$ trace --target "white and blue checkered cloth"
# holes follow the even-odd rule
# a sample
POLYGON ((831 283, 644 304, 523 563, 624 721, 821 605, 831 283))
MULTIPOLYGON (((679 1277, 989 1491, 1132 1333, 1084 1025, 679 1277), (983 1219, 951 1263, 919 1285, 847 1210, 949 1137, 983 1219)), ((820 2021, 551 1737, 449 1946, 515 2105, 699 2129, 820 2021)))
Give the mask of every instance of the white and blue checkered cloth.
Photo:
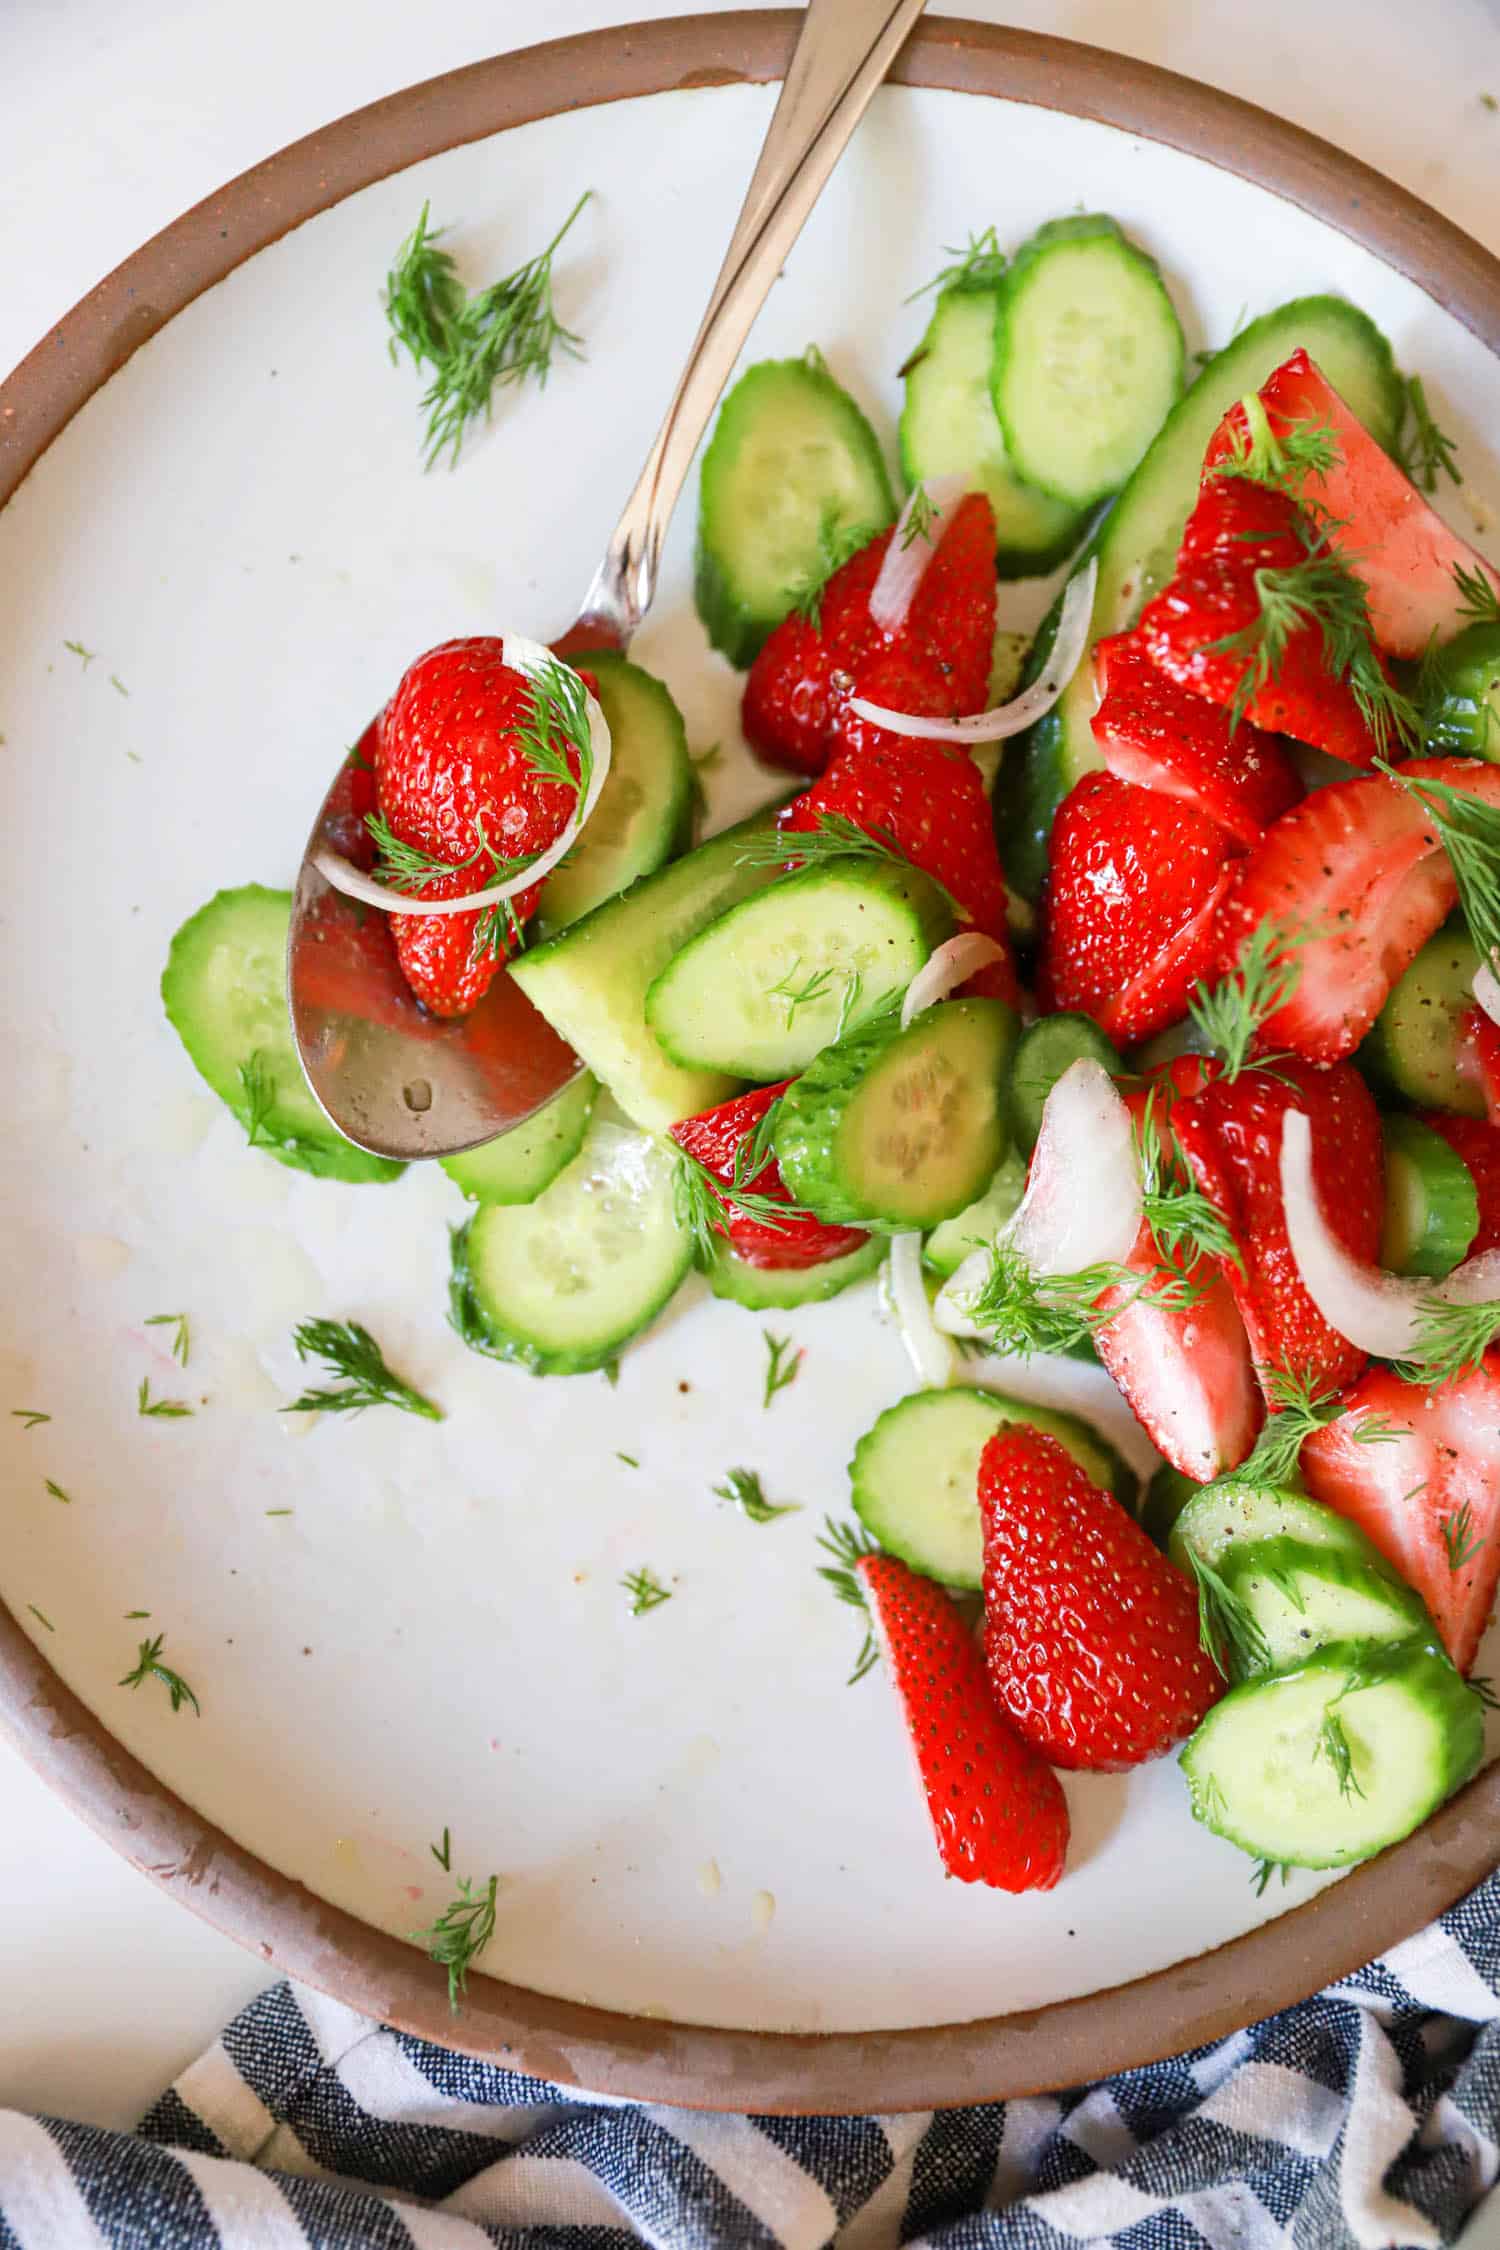
POLYGON ((0 2110, 0 2250, 593 2250, 644 2240, 665 2250, 897 2250, 1074 2250, 1081 2244, 1143 2250, 1363 2250, 1450 2244, 1500 2170, 1500 1875, 1426 1931, 1314 1999, 1218 2044, 1083 2090, 966 2110, 866 2118, 727 2117, 599 2099, 454 2055, 284 1982, 256 2000, 153 2107, 136 2136, 0 2110))

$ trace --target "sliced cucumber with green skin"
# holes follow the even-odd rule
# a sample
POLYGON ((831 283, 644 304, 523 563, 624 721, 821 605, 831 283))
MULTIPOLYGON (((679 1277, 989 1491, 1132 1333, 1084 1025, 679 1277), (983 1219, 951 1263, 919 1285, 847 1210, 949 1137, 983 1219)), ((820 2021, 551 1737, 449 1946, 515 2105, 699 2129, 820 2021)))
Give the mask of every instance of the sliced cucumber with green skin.
POLYGON ((1142 1495, 1138 1518, 1147 1535, 1160 1550, 1167 1553, 1173 1529, 1186 1506, 1197 1497, 1202 1487, 1164 1461, 1152 1476, 1142 1495))
POLYGON ((713 1106, 736 1090, 736 1080, 720 1072, 684 1068, 668 1060, 644 1017, 645 994, 657 975, 691 938, 731 907, 778 880, 778 868, 743 864, 745 843, 769 826, 770 814, 760 814, 727 831, 600 906, 549 942, 526 950, 511 966, 512 979, 613 1095, 630 1119, 648 1130, 663 1131, 680 1118, 713 1106))
POLYGON ((1123 1069, 1120 1055, 1108 1038, 1090 1018, 1080 1013, 1064 1012, 1039 1019, 1022 1033, 1016 1051, 1010 1082, 1010 1112, 1013 1134, 1021 1151, 1029 1156, 1040 1130, 1042 1111, 1054 1084, 1081 1057, 1096 1060, 1112 1075, 1123 1069))
POLYGON ((690 842, 693 813, 693 776, 682 715, 664 683, 614 650, 572 652, 570 661, 593 675, 611 739, 611 768, 588 824, 562 864, 545 881, 531 928, 532 941, 549 938, 677 855, 690 842))
POLYGON ((308 1087, 293 1041, 286 991, 287 944, 292 900, 289 892, 249 885, 219 892, 182 925, 172 939, 160 986, 165 1012, 199 1074, 248 1131, 254 1126, 254 1145, 283 1164, 319 1176, 359 1184, 388 1182, 400 1176, 405 1166, 358 1149, 330 1124, 308 1087))
POLYGON ((1373 1649, 1353 1643, 1329 1647, 1296 1668, 1235 1687, 1210 1711, 1181 1754, 1195 1817, 1248 1853, 1277 1864, 1335 1868, 1361 1860, 1410 1833, 1477 1769, 1482 1754, 1483 1712, 1480 1703, 1438 1647, 1415 1641, 1373 1649))
POLYGON ((1464 629, 1423 663, 1421 713, 1427 749, 1447 754, 1467 754, 1500 763, 1500 623, 1480 620, 1464 629))
POLYGON ((817 1265, 800 1268, 774 1268, 751 1265, 727 1246, 721 1246, 705 1271, 712 1293, 755 1311, 791 1309, 810 1303, 827 1301, 854 1284, 875 1275, 888 1252, 888 1239, 874 1234, 868 1241, 850 1252, 817 1265))
POLYGON ((1464 928, 1455 921, 1449 923, 1425 944, 1392 989, 1357 1054, 1360 1065, 1378 1086, 1398 1093, 1419 1106, 1476 1116, 1485 1115, 1484 1097, 1476 1076, 1465 1069, 1464 1021, 1474 1005, 1472 984, 1479 953, 1464 928))
MULTIPOLYGON (((1387 450, 1395 443, 1405 411, 1404 390, 1387 340, 1365 315, 1337 296, 1311 296, 1291 301, 1251 323, 1209 363, 1176 403, 1079 561, 1097 554, 1099 570, 1089 634, 1090 643, 1133 625, 1146 600, 1171 577, 1187 517, 1196 501, 1205 450, 1224 413, 1302 346, 1357 416, 1387 450)), ((996 816, 1008 876, 1028 898, 1037 898, 1045 872, 1045 840, 1056 807, 1084 774, 1103 765, 1090 725, 1096 701, 1092 666, 1081 664, 1059 702, 1011 748, 1006 770, 1024 763, 996 816)), ((1050 652, 1051 634, 1044 623, 1028 670, 1033 678, 1050 652)))
POLYGON ((991 383, 996 413, 1014 472, 1028 483, 1081 510, 1117 490, 1136 466, 1182 389, 1185 348, 1180 324, 1155 262, 1127 240, 1114 220, 1103 215, 1081 215, 1048 222, 1018 251, 998 282, 991 383))
POLYGON ((927 1267, 944 1279, 949 1278, 973 1249, 990 1245, 1001 1226, 1011 1217, 1025 1192, 1026 1164, 1016 1151, 1008 1150, 982 1195, 956 1216, 940 1223, 926 1238, 922 1256, 927 1267))
POLYGON ((695 570, 695 601, 710 642, 736 666, 746 668, 802 589, 826 574, 830 551, 850 551, 888 525, 896 513, 889 477, 874 431, 853 398, 836 382, 816 352, 799 359, 763 362, 749 368, 725 399, 702 463, 695 570))
POLYGON ((1220 1480, 1206 1487, 1184 1507, 1173 1528, 1168 1546, 1171 1557, 1182 1569, 1190 1571, 1194 1555, 1222 1574, 1231 1555, 1261 1540, 1287 1536, 1311 1547, 1328 1547, 1378 1566, 1381 1557, 1357 1526, 1331 1508, 1291 1490, 1220 1480))
POLYGON ((1004 1002, 986 999, 943 1002, 918 1014, 904 1031, 895 1020, 880 1020, 820 1054, 781 1099, 774 1135, 775 1156, 793 1200, 827 1222, 870 1226, 888 1232, 931 1226, 964 1210, 991 1180, 1005 1146, 1003 1087, 1016 1033, 1016 1015, 1004 1002))
POLYGON ((886 1410, 858 1443, 849 1467, 854 1511, 883 1546, 921 1573, 955 1587, 978 1590, 982 1582, 982 1530, 977 1493, 979 1459, 987 1442, 1002 1428, 1024 1424, 1056 1439, 1095 1482, 1130 1507, 1136 1481, 1116 1451, 1090 1425, 1065 1412, 1037 1407, 1002 1394, 965 1386, 914 1394, 886 1410))
POLYGON ((850 857, 789 876, 726 913, 680 950, 646 992, 645 1016, 667 1056, 686 1068, 715 1069, 763 1084, 795 1075, 836 1039, 858 1029, 906 986, 953 929, 952 913, 935 885, 914 869, 850 857))
POLYGON ((996 516, 998 576, 1010 579, 1049 572, 1062 562, 1077 543, 1087 513, 1023 483, 1011 467, 990 391, 998 291, 992 287, 953 286, 941 293, 920 345, 907 363, 899 439, 903 474, 910 486, 951 473, 977 475, 996 516))
POLYGON ((693 1240, 675 1215, 673 1155, 663 1143, 628 1126, 596 1120, 579 1154, 535 1200, 523 1206, 485 1205, 454 1235, 449 1307, 453 1326, 473 1349, 542 1374, 578 1374, 602 1368, 663 1309, 693 1263, 693 1240))
POLYGON ((1474 1180, 1465 1162, 1435 1130, 1412 1117, 1397 1115, 1381 1119, 1385 1158, 1385 1204, 1379 1262, 1385 1269, 1405 1275, 1443 1277, 1466 1256, 1479 1228, 1479 1206, 1474 1180))
POLYGON ((439 1160, 442 1168, 468 1199, 479 1203, 524 1204, 532 1202, 579 1152, 588 1126, 598 1088, 591 1072, 580 1071, 557 1095, 520 1124, 485 1144, 439 1160))
POLYGON ((1236 1648, 1245 1670, 1281 1671, 1302 1661, 1322 1647, 1339 1642, 1389 1643, 1431 1636, 1434 1629, 1422 1600, 1372 1551, 1370 1559, 1340 1547, 1316 1546, 1283 1535, 1236 1546, 1226 1559, 1222 1579, 1250 1617, 1259 1639, 1252 1647, 1242 1638, 1236 1648))

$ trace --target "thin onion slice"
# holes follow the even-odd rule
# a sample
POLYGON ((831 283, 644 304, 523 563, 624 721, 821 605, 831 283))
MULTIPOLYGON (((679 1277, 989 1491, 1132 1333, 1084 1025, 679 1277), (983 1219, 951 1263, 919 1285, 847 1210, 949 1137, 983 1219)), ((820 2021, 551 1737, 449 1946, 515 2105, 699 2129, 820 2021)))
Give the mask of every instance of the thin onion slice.
POLYGON ((956 1364, 952 1347, 935 1325, 923 1275, 921 1259, 922 1235, 913 1229, 892 1237, 889 1261, 892 1300, 905 1346, 919 1380, 928 1387, 941 1389, 951 1383, 956 1364))
POLYGON ((1472 990, 1475 1001, 1492 1022, 1500 1026, 1500 981, 1491 965, 1482 962, 1476 970, 1472 983, 1472 990))
POLYGON ((1097 575, 1097 561, 1093 559, 1068 582, 1052 647, 1040 677, 1010 702, 980 713, 949 720, 896 712, 861 697, 851 698, 848 708, 869 722, 906 737, 967 745, 1004 739, 1023 731, 1053 707, 1069 684, 1087 649, 1097 575))
MULTIPOLYGON (((611 766, 611 740, 607 722, 595 697, 585 690, 592 768, 588 789, 553 843, 521 870, 478 891, 453 898, 433 900, 393 888, 365 874, 342 855, 323 849, 313 855, 313 863, 333 888, 350 897, 389 913, 444 916, 473 911, 512 897, 542 880, 566 855, 596 807, 611 766)), ((507 634, 502 643, 502 661, 533 679, 546 667, 563 662, 542 645, 524 636, 507 634)))
POLYGON ((1378 1357, 1398 1360, 1411 1356, 1419 1341, 1424 1308, 1435 1300, 1461 1306, 1500 1301, 1500 1250, 1487 1250, 1468 1260, 1439 1282, 1398 1276, 1354 1258, 1326 1222, 1313 1180, 1311 1126, 1305 1113, 1289 1110, 1284 1117, 1280 1161, 1280 1176, 1288 1237, 1303 1285, 1323 1318, 1347 1341, 1378 1357))
POLYGON ((976 481, 967 473, 953 473, 917 483, 899 515, 869 599, 869 615, 874 626, 888 634, 895 634, 903 625, 916 592, 957 508, 976 481), (920 495, 931 512, 923 531, 913 533, 910 523, 920 495))
POLYGON ((1002 948, 994 940, 975 930, 960 933, 937 948, 907 986, 901 1009, 901 1028, 906 1029, 918 1014, 948 998, 951 993, 988 964, 1004 959, 1002 948))

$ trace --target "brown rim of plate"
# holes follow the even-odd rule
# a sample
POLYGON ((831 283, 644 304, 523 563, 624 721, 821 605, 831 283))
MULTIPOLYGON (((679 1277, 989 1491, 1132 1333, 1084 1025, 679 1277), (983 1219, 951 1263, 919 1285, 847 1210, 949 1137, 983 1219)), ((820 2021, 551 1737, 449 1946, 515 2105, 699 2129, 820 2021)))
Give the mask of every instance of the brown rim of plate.
MULTIPOLYGON (((712 2108, 788 2113, 873 2112, 965 2104, 1083 2083, 1215 2039, 1305 1996, 1412 1933, 1489 1873, 1496 1860, 1500 1765, 1490 1768, 1411 1836, 1310 1902, 1215 1950, 1128 1984, 1010 2016, 903 2031, 800 2035, 682 2025, 570 2003, 476 1973, 460 2016, 449 2015, 442 1974, 412 1948, 319 1899, 208 1824, 111 1737, 0 1604, 0 1710, 21 1753, 80 1815, 135 1866, 267 1964, 398 2028, 556 2081, 608 2094, 712 2108)), ((353 113, 246 172, 149 241, 57 324, 0 388, 0 505, 95 390, 172 317, 251 255, 346 196, 427 157, 521 123, 596 104, 666 91, 773 80, 784 72, 800 11, 774 10, 669 19, 550 42, 455 71, 353 113)), ((1416 198, 1318 138, 1234 98, 1145 63, 1040 35, 933 16, 916 29, 891 75, 897 83, 1010 99, 1102 122, 1189 153, 1260 185, 1367 246, 1500 352, 1500 262, 1416 198)))

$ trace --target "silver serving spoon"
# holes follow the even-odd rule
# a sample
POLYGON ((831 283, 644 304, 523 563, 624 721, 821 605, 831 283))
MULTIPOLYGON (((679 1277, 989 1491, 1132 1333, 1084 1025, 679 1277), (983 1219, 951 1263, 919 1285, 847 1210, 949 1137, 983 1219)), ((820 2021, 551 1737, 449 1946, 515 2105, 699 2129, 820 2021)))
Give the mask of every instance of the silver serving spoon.
MULTIPOLYGON (((314 861, 328 851, 368 867, 371 851, 362 816, 374 807, 372 776, 357 763, 345 762, 327 794, 306 847, 295 895, 288 949, 288 995, 294 1037, 312 1092, 335 1127, 359 1147, 401 1160, 436 1157, 482 1143, 518 1123, 561 1089, 581 1065, 503 972, 471 1015, 449 1022, 420 1009, 400 973, 385 917, 334 890, 314 861)), ((924 0, 809 0, 799 40, 725 260, 666 417, 574 625, 552 645, 558 651, 627 646, 652 600, 663 538, 698 443, 768 290, 850 137, 924 5, 924 0)))

